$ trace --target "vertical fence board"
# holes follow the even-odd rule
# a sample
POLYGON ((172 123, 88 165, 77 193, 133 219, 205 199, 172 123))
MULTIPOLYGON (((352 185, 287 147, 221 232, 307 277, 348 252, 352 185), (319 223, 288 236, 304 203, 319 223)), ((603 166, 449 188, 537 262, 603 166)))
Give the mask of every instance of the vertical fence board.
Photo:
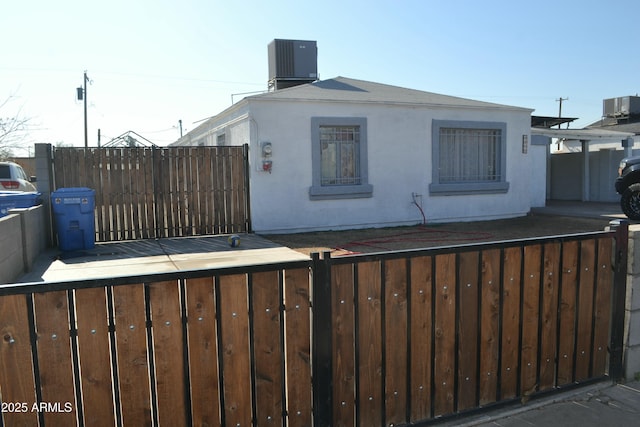
POLYGON ((455 299, 456 271, 456 258, 455 254, 436 255, 436 266, 434 298, 435 306, 435 320, 434 329, 435 333, 434 376, 434 416, 453 413, 454 409, 455 348, 456 332, 456 303, 455 299))
POLYGON ((432 397, 431 393, 432 352, 432 293, 433 285, 432 256, 411 258, 411 270, 410 275, 411 287, 410 308, 411 314, 410 349, 411 359, 410 363, 411 375, 410 379, 411 383, 410 393, 411 403, 411 422, 431 417, 432 397))
POLYGON ((245 222, 245 217, 243 196, 244 190, 244 162, 243 151, 239 150, 234 150, 232 153, 234 161, 233 170, 232 184, 234 188, 234 193, 233 202, 234 206, 233 215, 234 232, 238 232, 244 230, 245 222))
POLYGON ((30 334, 28 321, 29 315, 26 300, 24 295, 19 294, 0 297, 0 332, 2 339, 0 346, 0 392, 2 396, 2 401, 7 403, 16 402, 26 405, 26 408, 22 407, 12 411, 3 411, 1 415, 5 426, 15 426, 22 425, 26 426, 37 425, 37 412, 32 412, 31 409, 36 401, 30 334))
POLYGON ((46 404, 60 404, 63 409, 67 404, 71 407, 69 412, 62 411, 58 412, 44 411, 44 419, 46 424, 59 425, 76 425, 76 414, 77 408, 75 399, 74 380, 70 342, 69 317, 67 291, 55 291, 57 292, 39 293, 34 294, 34 306, 36 322, 38 356, 42 402, 46 404))
POLYGON ((480 393, 479 400, 481 406, 497 400, 498 377, 499 342, 500 334, 499 326, 500 304, 500 262, 501 254, 499 249, 493 249, 482 252, 482 288, 481 292, 480 367, 479 377, 480 393))
POLYGON ((221 147, 222 153, 224 160, 224 177, 223 181, 224 197, 225 201, 224 217, 223 221, 225 222, 226 233, 231 233, 234 231, 233 218, 233 198, 232 171, 233 161, 230 147, 221 147))
POLYGON ((540 319, 541 328, 540 333, 540 345, 539 390, 547 390, 555 387, 555 377, 557 350, 558 303, 559 293, 560 261, 560 243, 549 243, 544 245, 543 271, 542 286, 542 295, 540 319))
POLYGON ((174 204, 174 190, 175 186, 174 182, 175 178, 174 163, 175 151, 169 152, 162 150, 162 154, 161 158, 163 174, 160 178, 162 188, 164 193, 163 206, 163 215, 165 219, 165 233, 166 237, 173 237, 177 236, 175 228, 175 224, 174 220, 176 211, 174 204))
POLYGON ((81 371, 84 421, 86 425, 97 426, 114 426, 115 420, 113 401, 113 387, 111 371, 111 359, 106 294, 104 288, 89 288, 75 290, 77 330, 78 328, 78 349, 81 371))
POLYGON ((280 419, 284 410, 284 403, 282 399, 284 384, 284 378, 282 370, 282 361, 285 356, 281 347, 281 306, 279 286, 279 276, 278 271, 271 271, 252 274, 253 310, 253 340, 255 367, 256 418, 261 425, 280 419))
POLYGON ((464 410, 477 406, 478 364, 478 313, 479 279, 478 275, 479 267, 479 251, 459 253, 459 328, 458 367, 458 410, 464 410))
POLYGON ((188 331, 189 360, 192 410, 192 421, 194 425, 220 425, 220 401, 217 336, 215 298, 213 278, 208 277, 193 279, 187 279, 186 284, 187 289, 188 331))
POLYGON ((129 228, 129 233, 130 239, 142 239, 140 223, 140 186, 142 183, 140 172, 137 166, 138 165, 139 157, 143 149, 135 148, 130 151, 128 165, 129 169, 128 178, 129 192, 128 196, 131 213, 131 225, 129 228))
POLYGON ((178 214, 177 221, 178 219, 178 236, 187 236, 191 234, 189 231, 189 200, 186 188, 186 177, 188 173, 188 148, 179 148, 176 153, 176 171, 177 177, 176 181, 177 185, 175 190, 176 200, 176 207, 178 214))
POLYGON ((309 273, 308 269, 285 270, 284 283, 286 309, 287 377, 287 389, 288 411, 289 416, 288 425, 292 427, 308 426, 312 424, 312 395, 311 372, 311 338, 309 334, 311 327, 309 273))
POLYGON ((251 402, 251 393, 252 387, 250 375, 249 331, 247 285, 245 275, 220 276, 220 302, 223 354, 224 399, 225 403, 224 413, 227 425, 238 425, 245 426, 250 424, 252 419, 251 402))
POLYGON ((501 399, 514 398, 518 393, 517 387, 518 383, 518 362, 520 331, 519 327, 520 323, 521 281, 522 257, 522 250, 518 247, 505 249, 503 255, 503 263, 504 267, 502 297, 502 316, 501 359, 501 399))
POLYGON ((524 276, 522 296, 522 316, 521 361, 521 395, 527 395, 534 392, 537 388, 538 352, 539 326, 539 312, 541 268, 541 263, 542 249, 540 245, 524 246, 524 276))
POLYGON ((408 324, 407 311, 407 281, 406 260, 403 258, 385 261, 385 276, 384 280, 385 298, 385 358, 386 374, 385 378, 386 418, 385 422, 390 425, 406 422, 407 402, 407 380, 408 376, 407 355, 408 324))
POLYGON ((161 237, 156 231, 157 224, 156 221, 156 211, 158 208, 154 202, 154 183, 153 176, 155 164, 153 156, 155 149, 143 149, 139 167, 140 169, 141 182, 142 186, 141 203, 143 207, 142 211, 144 215, 145 221, 142 225, 143 237, 148 238, 161 237))
POLYGON ((113 293, 116 328, 118 373, 121 411, 123 425, 151 425, 152 417, 150 391, 149 361, 147 351, 147 342, 144 285, 137 284, 113 287, 113 293))
POLYGON ((355 409, 354 403, 355 381, 354 342, 355 338, 353 312, 354 293, 353 288, 353 265, 338 265, 331 268, 332 293, 332 310, 333 320, 331 325, 333 337, 333 373, 334 401, 333 413, 335 426, 350 426, 354 425, 355 409))
POLYGON ((582 241, 580 253, 580 264, 578 290, 577 325, 577 333, 575 361, 575 381, 582 381, 588 379, 590 375, 592 339, 593 327, 593 303, 595 280, 596 245, 594 240, 582 241))
POLYGON ((573 369, 576 326, 575 328, 576 310, 576 294, 577 290, 579 242, 574 241, 564 243, 562 257, 562 273, 559 306, 559 330, 558 351, 557 384, 560 386, 569 384, 573 382, 573 369))
POLYGON ((88 187, 96 190, 94 197, 96 212, 95 211, 96 240, 97 242, 106 241, 107 239, 105 230, 106 230, 104 210, 105 205, 104 192, 103 185, 104 187, 104 158, 104 150, 101 149, 92 151, 93 161, 93 165, 94 187, 88 187), (102 191, 96 191, 99 187, 102 191))
POLYGON ((597 270, 595 303, 594 312, 594 341, 592 350, 593 354, 592 371, 592 376, 596 377, 604 375, 607 369, 607 348, 609 340, 609 332, 611 328, 611 309, 613 282, 613 270, 611 265, 613 246, 613 238, 602 238, 598 240, 598 257, 596 265, 597 270))
POLYGON ((382 350, 382 314, 381 303, 382 299, 381 288, 381 267, 380 262, 367 262, 358 264, 358 287, 357 304, 358 326, 357 336, 359 352, 358 369, 359 385, 359 408, 360 406, 358 425, 365 426, 382 425, 382 417, 384 398, 382 394, 383 375, 382 350))
POLYGON ((183 333, 181 318, 180 293, 178 282, 174 281, 158 282, 149 285, 151 310, 153 325, 153 344, 155 364, 158 413, 159 425, 186 426, 187 422, 185 415, 187 411, 185 399, 186 388, 184 370, 183 333))
POLYGON ((208 172, 205 168, 205 156, 207 151, 202 147, 198 147, 195 153, 196 169, 197 173, 194 173, 194 179, 197 178, 197 201, 198 205, 197 224, 197 234, 203 235, 210 233, 207 229, 207 199, 208 194, 207 177, 208 172))

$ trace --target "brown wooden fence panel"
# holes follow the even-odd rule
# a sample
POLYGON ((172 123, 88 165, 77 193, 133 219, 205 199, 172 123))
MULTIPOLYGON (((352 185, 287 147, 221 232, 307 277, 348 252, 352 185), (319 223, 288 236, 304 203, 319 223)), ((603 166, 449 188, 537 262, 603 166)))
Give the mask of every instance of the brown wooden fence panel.
POLYGON ((191 387, 190 394, 192 405, 192 419, 193 425, 219 425, 221 413, 219 404, 220 398, 218 360, 216 317, 216 307, 214 287, 214 281, 212 277, 187 279, 186 283, 187 303, 187 309, 190 321, 188 325, 189 370, 191 387))
POLYGON ((40 384, 42 403, 60 405, 61 411, 49 410, 43 410, 42 413, 46 424, 57 425, 72 425, 76 423, 77 407, 74 388, 72 354, 71 355, 68 301, 67 290, 34 294, 35 317, 36 321, 38 360, 40 371, 40 384))
POLYGON ((594 303, 595 306, 593 315, 594 321, 594 330, 592 371, 591 376, 601 376, 605 374, 607 366, 608 356, 607 348, 609 340, 611 309, 611 298, 613 285, 610 277, 612 273, 611 262, 613 251, 611 239, 601 239, 598 239, 598 254, 596 266, 597 271, 596 286, 596 293, 594 303))
POLYGON ((518 247, 504 248, 503 259, 504 268, 502 296, 502 308, 501 367, 501 399, 510 399, 518 395, 518 358, 520 350, 520 317, 522 253, 522 249, 518 247))
POLYGON ((333 317, 331 327, 333 335, 333 369, 334 403, 333 413, 335 426, 352 426, 355 419, 355 326, 353 314, 354 288, 353 265, 345 265, 333 267, 331 271, 332 295, 332 313, 333 317))
POLYGON ((252 308, 254 315, 254 331, 253 335, 254 349, 256 356, 256 417, 261 423, 274 422, 281 417, 284 409, 284 404, 281 391, 284 383, 284 378, 281 367, 284 356, 283 350, 280 344, 280 331, 282 326, 280 304, 280 285, 274 288, 273 284, 278 284, 280 274, 276 271, 253 274, 252 280, 253 297, 252 308))
POLYGON ((540 323, 541 327, 540 334, 540 354, 539 391, 552 389, 555 385, 556 379, 556 360, 558 335, 557 331, 558 319, 558 309, 560 266, 560 252, 561 248, 559 242, 544 244, 543 268, 540 323))
POLYGON ((284 272, 284 297, 286 304, 285 320, 286 324, 286 370, 288 397, 287 401, 288 415, 288 426, 295 427, 312 426, 312 415, 311 348, 311 338, 309 333, 311 329, 310 296, 310 278, 308 269, 291 269, 284 272))
POLYGON ((83 381, 82 386, 84 421, 86 425, 99 426, 113 426, 115 422, 114 406, 105 403, 114 401, 111 367, 107 300, 105 288, 90 288, 75 290, 75 308, 78 327, 78 351, 83 381))
POLYGON ((591 351, 593 320, 593 300, 595 283, 596 253, 596 245, 594 240, 590 240, 582 242, 580 254, 580 276, 578 286, 578 301, 576 343, 575 381, 583 381, 589 378, 591 363, 591 351))
POLYGON ((246 276, 242 275, 220 277, 220 309, 223 356, 223 368, 225 412, 227 425, 249 425, 251 421, 251 412, 246 409, 251 407, 251 379, 247 374, 251 368, 249 345, 249 326, 246 276))
POLYGON ((385 265, 384 287, 385 291, 385 322, 384 326, 386 371, 385 382, 386 408, 386 424, 394 424, 401 423, 406 419, 407 395, 407 351, 408 329, 407 306, 407 282, 406 259, 386 260, 385 265))
POLYGON ((561 339, 559 340, 558 355, 558 362, 557 383, 561 386, 573 383, 573 365, 575 350, 575 334, 576 298, 578 271, 579 241, 568 242, 563 245, 562 264, 563 268, 562 273, 562 277, 559 318, 561 339))
POLYGON ((454 413, 455 350, 456 334, 456 254, 451 254, 436 255, 435 290, 434 294, 435 310, 434 339, 435 343, 434 366, 434 417, 454 413))
POLYGON ((149 285, 151 317, 153 324, 153 349, 154 355, 156 398, 158 410, 158 420, 161 425, 167 425, 176 426, 187 425, 185 396, 186 386, 184 379, 184 352, 180 292, 177 281, 156 282, 149 285))
POLYGON ((410 259, 410 281, 411 285, 410 302, 411 321, 410 344, 410 352, 411 356, 410 365, 411 379, 410 398, 411 410, 410 415, 412 420, 426 419, 431 417, 432 397, 431 391, 432 375, 432 327, 433 312, 432 308, 433 294, 433 256, 423 256, 410 259))
POLYGON ((359 425, 381 425, 384 403, 384 398, 382 390, 383 378, 382 355, 382 311, 381 307, 382 293, 381 262, 366 262, 358 265, 358 278, 357 313, 359 325, 358 342, 360 350, 357 364, 359 373, 359 395, 360 415, 359 425))
POLYGON ((147 350, 147 344, 144 285, 140 284, 114 287, 113 291, 117 344, 117 360, 119 384, 119 393, 123 425, 151 425, 152 419, 150 384, 150 368, 147 350))
POLYGON ((30 410, 37 403, 35 391, 36 387, 33 372, 32 350, 30 337, 29 318, 29 313, 25 296, 19 294, 0 297, 0 332, 2 339, 0 346, 0 391, 2 395, 2 401, 8 404, 7 410, 2 412, 2 417, 6 426, 26 426, 37 425, 38 412, 30 410))
POLYGON ((530 394, 536 391, 538 386, 537 382, 538 360, 539 325, 540 278, 541 278, 542 249, 541 245, 533 245, 524 247, 524 262, 521 321, 522 325, 521 350, 521 380, 520 395, 530 394))
POLYGON ((460 310, 459 319, 458 378, 458 408, 462 410, 477 407, 478 367, 478 327, 479 279, 478 274, 479 252, 466 252, 459 255, 459 304, 460 310))
POLYGON ((479 400, 480 406, 497 401, 498 381, 499 341, 500 333, 499 329, 500 303, 500 264, 501 254, 499 249, 493 249, 482 252, 481 261, 481 305, 480 328, 480 393, 479 400))
POLYGON ((72 187, 87 187, 95 190, 96 208, 95 212, 96 242, 148 238, 156 238, 245 232, 250 231, 250 225, 247 181, 248 161, 245 155, 246 147, 177 147, 173 148, 57 148, 54 153, 55 188, 72 187))

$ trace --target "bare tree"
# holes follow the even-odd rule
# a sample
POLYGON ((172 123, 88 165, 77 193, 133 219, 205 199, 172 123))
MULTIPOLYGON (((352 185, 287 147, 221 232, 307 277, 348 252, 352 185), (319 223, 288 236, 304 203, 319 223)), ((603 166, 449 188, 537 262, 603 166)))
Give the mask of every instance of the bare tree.
POLYGON ((14 149, 19 148, 27 135, 29 130, 29 126, 31 119, 23 117, 21 108, 15 113, 8 116, 3 115, 7 106, 15 97, 15 95, 11 95, 0 103, 0 159, 11 157, 14 149))

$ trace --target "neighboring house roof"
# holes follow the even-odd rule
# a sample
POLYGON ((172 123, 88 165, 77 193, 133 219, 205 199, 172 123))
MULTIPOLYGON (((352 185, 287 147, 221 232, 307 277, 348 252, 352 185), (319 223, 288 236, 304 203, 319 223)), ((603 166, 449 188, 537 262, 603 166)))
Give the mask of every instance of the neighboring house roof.
POLYGON ((605 129, 614 131, 627 132, 632 133, 636 135, 640 135, 640 121, 637 117, 633 117, 628 120, 616 118, 604 117, 602 119, 587 126, 588 128, 593 129, 605 129))
POLYGON ((558 138, 568 140, 585 140, 589 141, 598 140, 615 140, 619 141, 633 136, 633 133, 601 129, 558 129, 536 128, 531 128, 531 135, 540 135, 554 138, 558 138))
POLYGON ((251 96, 244 99, 253 100, 313 101, 349 102, 414 105, 424 105, 442 107, 458 107, 531 111, 531 109, 504 105, 456 97, 372 82, 342 77, 337 77, 332 79, 319 81, 258 95, 251 96))

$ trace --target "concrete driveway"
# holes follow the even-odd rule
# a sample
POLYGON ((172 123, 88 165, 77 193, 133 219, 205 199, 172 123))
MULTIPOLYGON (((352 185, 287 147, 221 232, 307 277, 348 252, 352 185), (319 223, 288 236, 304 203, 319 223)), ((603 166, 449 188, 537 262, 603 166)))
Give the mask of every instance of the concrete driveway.
POLYGON ((253 234, 240 234, 240 247, 232 248, 227 242, 227 236, 207 236, 100 243, 90 250, 66 253, 53 248, 41 254, 35 262, 33 270, 20 278, 19 283, 36 282, 49 282, 105 278, 129 275, 139 275, 214 268, 220 268, 305 260, 309 260, 309 257, 253 234))

